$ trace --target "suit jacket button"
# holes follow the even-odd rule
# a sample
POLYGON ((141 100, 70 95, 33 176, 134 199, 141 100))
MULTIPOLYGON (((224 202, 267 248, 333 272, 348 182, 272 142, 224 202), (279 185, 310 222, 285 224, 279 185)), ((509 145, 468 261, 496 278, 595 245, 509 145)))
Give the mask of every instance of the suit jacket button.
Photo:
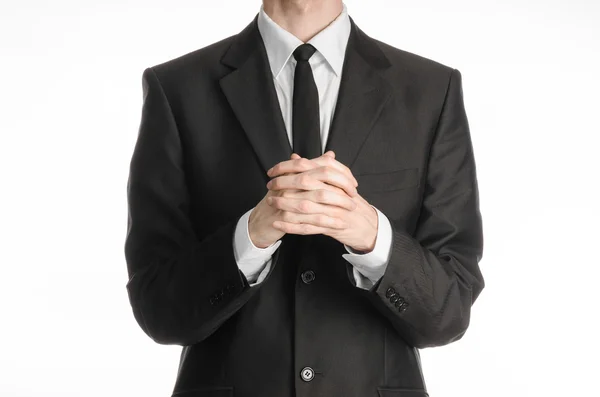
POLYGON ((405 301, 402 297, 398 297, 398 299, 394 302, 393 302, 397 308, 398 307, 399 307, 405 303, 405 301))
POLYGON ((394 294, 396 293, 395 289, 393 287, 389 287, 386 291, 385 297, 389 298, 394 294))
POLYGON ((409 305, 407 302, 403 302, 403 304, 398 307, 398 311, 401 312, 407 311, 406 310, 409 305))
POLYGON ((306 367, 302 369, 301 373, 301 377, 303 381, 310 382, 314 377, 314 370, 310 367, 306 367))
POLYGON ((315 279, 315 275, 314 271, 310 270, 309 270, 302 273, 301 276, 302 281, 306 284, 310 284, 315 279))
POLYGON ((401 299, 399 294, 396 293, 392 295, 389 299, 392 303, 394 303, 398 301, 400 299, 401 299))

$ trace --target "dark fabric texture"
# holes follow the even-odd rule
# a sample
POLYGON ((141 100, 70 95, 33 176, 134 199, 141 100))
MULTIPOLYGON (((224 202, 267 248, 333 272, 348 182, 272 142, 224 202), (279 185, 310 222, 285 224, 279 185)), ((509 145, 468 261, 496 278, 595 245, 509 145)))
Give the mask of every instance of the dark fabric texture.
POLYGON ((255 19, 241 33, 144 70, 141 124, 131 160, 127 187, 128 217, 124 250, 129 278, 126 286, 135 319, 143 331, 157 343, 183 346, 173 394, 180 396, 291 397, 343 397, 427 396, 418 349, 446 345, 463 337, 470 322, 472 306, 485 284, 478 264, 483 254, 483 237, 474 155, 463 100, 461 74, 454 69, 393 47, 367 36, 353 21, 341 77, 340 93, 325 150, 334 150, 339 161, 348 166, 358 181, 358 192, 388 217, 393 229, 393 243, 386 274, 368 291, 355 286, 351 265, 341 256, 346 252, 341 243, 326 236, 284 235, 264 282, 251 288, 236 264, 232 249, 236 221, 267 194, 268 168, 289 158, 292 152, 285 129, 265 51, 255 19), (314 370, 314 379, 305 382, 299 374, 307 366, 314 370), (303 281, 302 274, 311 269, 315 278, 308 284, 303 281))

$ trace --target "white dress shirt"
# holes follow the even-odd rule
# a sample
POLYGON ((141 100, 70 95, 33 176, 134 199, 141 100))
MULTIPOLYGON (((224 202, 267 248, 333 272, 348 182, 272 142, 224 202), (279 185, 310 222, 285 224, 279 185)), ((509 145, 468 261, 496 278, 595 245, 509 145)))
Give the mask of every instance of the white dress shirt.
MULTIPOLYGON (((323 154, 338 95, 343 62, 351 27, 345 3, 341 14, 329 25, 308 41, 317 50, 309 60, 317 88, 319 99, 321 142, 323 154)), ((296 61, 292 54, 302 41, 278 25, 266 14, 261 6, 258 18, 258 28, 265 46, 279 102, 289 141, 292 146, 292 106, 294 74, 296 61)), ((347 253, 342 255, 353 267, 353 273, 358 288, 370 289, 378 279, 382 277, 387 266, 392 243, 392 229, 388 218, 375 207, 378 218, 378 232, 374 248, 370 253, 360 254, 345 245, 347 253)), ((282 242, 280 239, 267 248, 258 248, 251 241, 248 230, 248 220, 253 208, 240 217, 234 233, 234 255, 239 268, 246 277, 251 287, 263 281, 270 269, 272 256, 282 242)))

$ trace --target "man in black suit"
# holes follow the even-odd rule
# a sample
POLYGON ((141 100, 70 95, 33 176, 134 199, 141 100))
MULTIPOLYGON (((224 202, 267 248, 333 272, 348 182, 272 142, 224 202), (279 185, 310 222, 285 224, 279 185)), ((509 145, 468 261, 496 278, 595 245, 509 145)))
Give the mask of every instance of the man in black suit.
POLYGON ((138 138, 131 161, 128 185, 128 226, 125 248, 129 277, 127 289, 136 320, 145 333, 157 343, 183 345, 173 396, 241 397, 374 397, 427 396, 418 349, 448 344, 461 338, 469 325, 471 307, 485 285, 478 265, 484 248, 474 155, 462 97, 461 74, 453 69, 370 38, 354 24, 341 0, 265 0, 256 18, 237 35, 147 69, 143 73, 144 100, 138 138))

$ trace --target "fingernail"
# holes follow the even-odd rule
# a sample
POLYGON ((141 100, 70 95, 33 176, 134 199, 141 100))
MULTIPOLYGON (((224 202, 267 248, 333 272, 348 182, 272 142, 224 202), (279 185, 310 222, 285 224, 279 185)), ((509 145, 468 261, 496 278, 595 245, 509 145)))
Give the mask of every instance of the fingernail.
POLYGON ((274 168, 270 168, 267 172, 268 175, 270 175, 273 169, 274 168))
POLYGON ((272 181, 269 181, 266 186, 268 188, 270 188, 272 185, 272 181))

